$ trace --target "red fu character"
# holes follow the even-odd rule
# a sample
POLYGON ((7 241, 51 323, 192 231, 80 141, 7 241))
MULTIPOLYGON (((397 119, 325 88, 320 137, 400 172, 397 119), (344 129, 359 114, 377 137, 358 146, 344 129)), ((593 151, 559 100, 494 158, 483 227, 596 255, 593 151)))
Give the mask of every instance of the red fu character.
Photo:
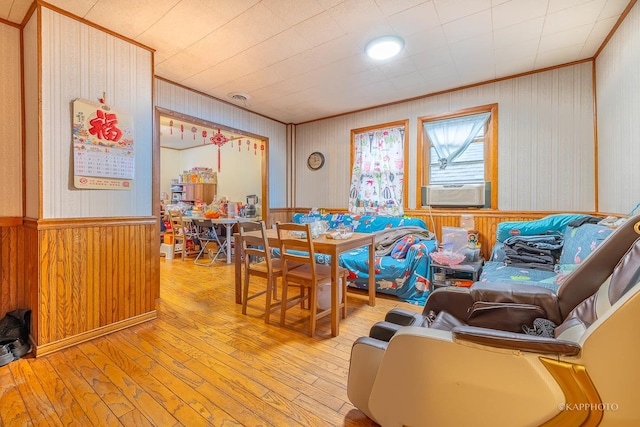
POLYGON ((91 127, 89 133, 96 136, 100 139, 104 139, 116 142, 122 137, 122 131, 116 126, 118 122, 116 113, 105 113, 100 110, 96 110, 97 117, 89 121, 91 127))

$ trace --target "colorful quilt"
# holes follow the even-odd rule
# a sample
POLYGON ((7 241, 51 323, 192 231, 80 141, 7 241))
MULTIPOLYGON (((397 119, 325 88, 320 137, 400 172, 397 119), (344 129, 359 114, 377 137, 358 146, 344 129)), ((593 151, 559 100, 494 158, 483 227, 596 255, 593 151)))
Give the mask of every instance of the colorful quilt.
MULTIPOLYGON (((404 258, 395 258, 390 255, 375 258, 376 292, 394 295, 403 301, 418 305, 424 305, 429 293, 430 258, 428 254, 437 249, 437 242, 433 240, 428 240, 421 236, 417 236, 416 240, 408 249, 404 258)), ((413 218, 340 214, 309 215, 301 214, 294 214, 293 222, 303 223, 317 221, 327 221, 330 229, 334 229, 341 225, 347 226, 357 232, 372 233, 393 227, 410 226, 416 226, 428 231, 425 223, 421 219, 413 218)), ((341 254, 340 259, 340 266, 349 269, 348 281, 350 286, 361 289, 368 289, 368 250, 366 246, 341 254)), ((330 264, 331 256, 318 254, 316 262, 330 264)))

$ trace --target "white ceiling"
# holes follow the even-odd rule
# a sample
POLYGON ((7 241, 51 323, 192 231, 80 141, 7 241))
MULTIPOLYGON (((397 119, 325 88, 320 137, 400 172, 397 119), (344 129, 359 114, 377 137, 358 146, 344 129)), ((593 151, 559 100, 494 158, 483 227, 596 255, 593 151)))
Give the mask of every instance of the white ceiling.
MULTIPOLYGON (((51 4, 155 49, 155 75, 286 123, 298 123, 508 76, 593 57, 631 0, 135 0, 48 0, 51 4), (365 43, 375 36, 395 34, 405 38, 405 50, 395 59, 377 62, 366 57, 363 51, 365 43), (246 93, 250 96, 246 103, 229 98, 232 92, 246 93)), ((1 0, 0 18, 20 23, 33 0, 1 0)))

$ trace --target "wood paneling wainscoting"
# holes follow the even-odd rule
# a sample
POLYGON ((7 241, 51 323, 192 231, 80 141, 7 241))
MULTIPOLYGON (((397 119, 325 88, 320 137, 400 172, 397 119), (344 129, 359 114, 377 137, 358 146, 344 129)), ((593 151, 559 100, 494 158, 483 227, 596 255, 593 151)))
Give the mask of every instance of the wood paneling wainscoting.
POLYGON ((24 277, 23 273, 25 266, 25 259, 22 255, 24 252, 24 237, 21 217, 4 217, 0 219, 0 318, 7 312, 22 307, 26 307, 28 303, 28 295, 25 289, 24 277))
POLYGON ((32 317, 31 334, 37 354, 42 355, 155 317, 155 306, 159 293, 159 236, 156 217, 133 217, 129 218, 95 218, 40 220, 24 220, 25 282, 27 286, 32 317))

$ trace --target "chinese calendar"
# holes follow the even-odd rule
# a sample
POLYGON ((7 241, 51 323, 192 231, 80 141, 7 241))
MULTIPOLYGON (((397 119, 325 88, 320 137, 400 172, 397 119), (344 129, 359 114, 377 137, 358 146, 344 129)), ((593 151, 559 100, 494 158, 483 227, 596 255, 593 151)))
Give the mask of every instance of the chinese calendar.
POLYGON ((131 116, 111 109, 105 105, 83 100, 75 100, 73 104, 73 142, 74 164, 74 183, 76 188, 109 189, 130 189, 134 177, 135 167, 132 120, 131 116))

